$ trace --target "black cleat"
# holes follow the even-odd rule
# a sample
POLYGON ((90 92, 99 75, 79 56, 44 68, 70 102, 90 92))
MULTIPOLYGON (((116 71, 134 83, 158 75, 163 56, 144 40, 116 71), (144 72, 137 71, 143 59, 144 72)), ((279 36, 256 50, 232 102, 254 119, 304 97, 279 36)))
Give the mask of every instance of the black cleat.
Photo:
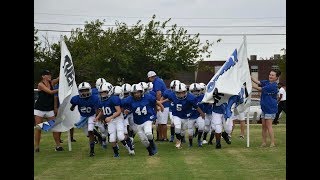
POLYGON ((90 152, 89 156, 91 157, 95 156, 95 153, 94 152, 90 152))
POLYGON ((221 149, 221 144, 219 143, 220 144, 216 144, 216 149, 221 149))
POLYGON ((61 147, 57 147, 56 146, 55 151, 64 151, 64 149, 60 146, 61 147))
POLYGON ((231 142, 227 133, 226 132, 222 132, 222 136, 224 140, 225 140, 227 144, 231 144, 231 142))
POLYGON ((71 141, 72 142, 76 142, 76 140, 72 138, 71 141))
POLYGON ((209 145, 213 145, 213 142, 211 141, 208 142, 209 145))

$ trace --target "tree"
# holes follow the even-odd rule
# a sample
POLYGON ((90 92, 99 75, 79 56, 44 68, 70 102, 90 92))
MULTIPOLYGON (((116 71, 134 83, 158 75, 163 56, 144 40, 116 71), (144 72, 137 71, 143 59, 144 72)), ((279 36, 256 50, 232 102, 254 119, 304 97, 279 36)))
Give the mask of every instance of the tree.
POLYGON ((40 50, 41 52, 40 45, 41 47, 41 42, 39 41, 39 37, 37 35, 38 30, 34 28, 34 61, 36 61, 40 59, 41 58, 41 54, 40 50))
MULTIPOLYGON (((97 78, 102 77, 112 84, 116 84, 123 80, 124 82, 132 84, 147 80, 146 75, 149 70, 155 70, 160 77, 164 79, 174 78, 176 73, 180 71, 194 71, 200 61, 203 61, 204 57, 210 57, 209 47, 213 44, 208 41, 203 44, 200 43, 199 34, 193 35, 189 35, 186 29, 179 27, 175 24, 167 28, 170 19, 163 22, 155 21, 155 14, 147 25, 141 24, 140 20, 134 25, 130 27, 124 23, 116 22, 116 28, 111 28, 103 29, 103 25, 105 21, 99 21, 85 22, 84 30, 79 28, 72 30, 70 38, 64 37, 64 40, 72 56, 76 74, 76 80, 78 83, 85 81, 94 83, 97 78)), ((60 60, 60 44, 53 44, 51 47, 51 53, 44 53, 47 57, 45 60, 46 63, 54 62, 56 66, 60 60)))
POLYGON ((282 80, 286 80, 286 49, 284 48, 280 50, 284 52, 284 53, 285 54, 281 55, 279 60, 278 61, 278 65, 280 69, 281 73, 281 78, 282 80))

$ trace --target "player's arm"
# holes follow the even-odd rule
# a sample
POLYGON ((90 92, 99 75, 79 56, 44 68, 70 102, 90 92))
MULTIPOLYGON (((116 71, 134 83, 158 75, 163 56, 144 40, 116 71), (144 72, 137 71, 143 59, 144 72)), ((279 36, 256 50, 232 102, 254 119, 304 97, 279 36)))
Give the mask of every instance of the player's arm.
POLYGON ((45 92, 49 94, 54 94, 58 93, 58 89, 52 90, 47 87, 42 83, 39 83, 38 85, 38 89, 45 92))
POLYGON ((161 103, 170 102, 170 101, 167 97, 166 99, 162 97, 161 98, 159 102, 161 103))
POLYGON ((105 119, 106 124, 107 123, 111 121, 113 119, 117 117, 121 114, 121 110, 120 106, 115 106, 116 111, 117 112, 113 113, 114 114, 110 116, 105 119))
POLYGON ((101 117, 103 112, 101 111, 100 111, 94 120, 94 122, 95 122, 99 121, 100 117, 101 117))
POLYGON ((200 107, 197 107, 196 109, 200 114, 203 119, 205 119, 205 114, 200 107))
POLYGON ((164 107, 161 102, 162 101, 156 101, 156 105, 160 107, 161 112, 163 112, 164 108, 164 107))
POLYGON ((156 93, 156 100, 160 101, 162 96, 162 94, 160 90, 159 89, 156 93))
POLYGON ((75 108, 76 104, 72 104, 72 107, 71 105, 70 109, 72 112, 75 108))

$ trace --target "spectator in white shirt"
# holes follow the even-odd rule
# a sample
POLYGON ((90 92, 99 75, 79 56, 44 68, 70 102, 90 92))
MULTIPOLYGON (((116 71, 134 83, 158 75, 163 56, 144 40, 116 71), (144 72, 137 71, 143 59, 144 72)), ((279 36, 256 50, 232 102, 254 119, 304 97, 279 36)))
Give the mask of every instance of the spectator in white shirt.
POLYGON ((275 125, 279 123, 279 121, 278 121, 280 113, 283 111, 286 113, 286 86, 284 84, 280 83, 278 85, 279 89, 278 98, 278 111, 275 118, 273 122, 274 125, 275 123, 275 125))

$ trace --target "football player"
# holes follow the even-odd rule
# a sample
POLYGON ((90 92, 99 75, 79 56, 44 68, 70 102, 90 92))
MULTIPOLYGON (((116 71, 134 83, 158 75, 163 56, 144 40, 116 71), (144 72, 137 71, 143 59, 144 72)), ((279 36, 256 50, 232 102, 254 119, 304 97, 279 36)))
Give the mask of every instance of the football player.
POLYGON ((94 126, 94 121, 96 114, 97 109, 99 108, 100 102, 98 96, 93 96, 92 94, 92 90, 90 84, 87 82, 82 82, 78 87, 79 95, 73 96, 70 102, 73 105, 69 108, 72 112, 75 108, 75 106, 78 106, 78 110, 80 114, 80 118, 79 122, 74 125, 78 128, 83 128, 85 133, 87 137, 89 137, 90 152, 89 156, 91 157, 95 155, 94 150, 94 136, 93 132, 94 126))
POLYGON ((160 106, 163 111, 164 106, 158 101, 156 101, 155 97, 149 94, 143 94, 143 89, 141 85, 139 84, 133 84, 131 88, 131 96, 130 96, 123 101, 123 105, 127 108, 124 112, 127 114, 130 110, 133 114, 133 118, 134 122, 137 126, 137 133, 142 143, 146 148, 148 150, 149 156, 154 156, 157 152, 157 148, 153 140, 152 127, 152 122, 155 118, 155 116, 153 112, 153 110, 156 106, 156 105, 160 106))
POLYGON ((128 143, 123 139, 125 139, 124 132, 123 116, 121 112, 121 101, 119 97, 112 94, 114 89, 112 85, 110 83, 106 82, 99 87, 99 92, 101 100, 100 107, 102 109, 94 121, 98 121, 101 115, 102 116, 103 115, 104 120, 108 125, 108 131, 110 134, 110 141, 112 144, 113 149, 114 153, 114 157, 119 157, 119 150, 116 142, 117 142, 118 139, 127 149, 130 155, 134 154, 134 150, 132 148, 131 143, 126 144, 128 143))

